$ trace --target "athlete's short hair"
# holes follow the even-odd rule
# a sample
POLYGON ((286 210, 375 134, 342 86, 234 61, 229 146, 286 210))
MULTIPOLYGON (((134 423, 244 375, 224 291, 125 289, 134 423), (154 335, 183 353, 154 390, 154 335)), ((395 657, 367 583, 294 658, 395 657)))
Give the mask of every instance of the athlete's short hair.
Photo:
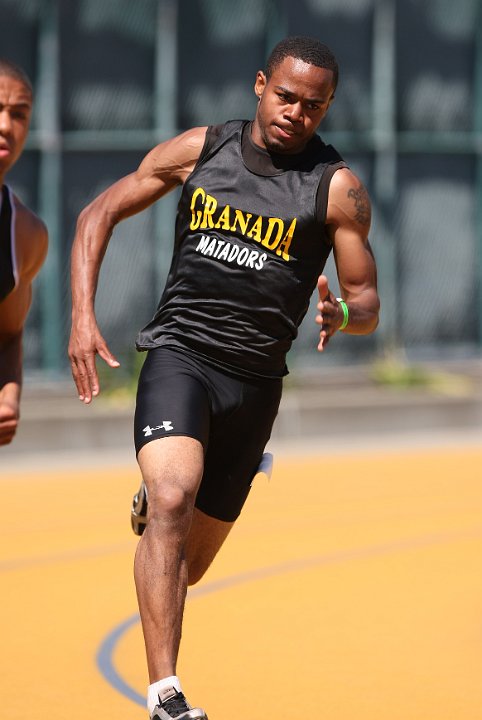
POLYGON ((0 57, 0 76, 5 76, 13 78, 17 80, 23 84, 33 97, 33 86, 27 74, 22 68, 12 61, 4 57, 0 57))
POLYGON ((335 90, 338 82, 338 63, 332 51, 324 44, 314 38, 306 36, 289 36, 278 43, 272 51, 267 61, 265 73, 268 80, 277 67, 288 57, 298 58, 307 63, 322 68, 333 71, 333 85, 335 90))

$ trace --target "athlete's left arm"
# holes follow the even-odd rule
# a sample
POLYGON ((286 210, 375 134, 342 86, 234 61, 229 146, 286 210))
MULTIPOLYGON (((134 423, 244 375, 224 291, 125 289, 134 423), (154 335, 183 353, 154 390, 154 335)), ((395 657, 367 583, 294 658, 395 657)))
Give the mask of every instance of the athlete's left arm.
MULTIPOLYGON (((333 248, 341 295, 348 308, 348 323, 343 331, 352 334, 364 335, 373 332, 378 324, 380 304, 377 289, 377 273, 375 259, 368 239, 371 217, 371 205, 367 191, 358 178, 346 167, 335 172, 330 185, 327 212, 327 229, 333 248)), ((321 325, 319 350, 323 349, 329 339, 343 325, 344 315, 342 307, 329 287, 326 277, 321 275, 318 284, 320 299, 316 321, 321 325)))

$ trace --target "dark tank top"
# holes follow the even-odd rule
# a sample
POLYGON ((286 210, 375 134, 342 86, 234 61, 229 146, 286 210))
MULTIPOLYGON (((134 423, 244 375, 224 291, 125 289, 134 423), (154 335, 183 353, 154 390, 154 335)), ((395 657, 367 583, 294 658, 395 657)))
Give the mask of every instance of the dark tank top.
POLYGON ((7 297, 17 284, 17 277, 15 247, 14 224, 14 203, 12 195, 7 186, 3 185, 1 189, 0 204, 0 302, 7 297))
POLYGON ((153 320, 138 334, 137 349, 143 350, 165 345, 181 347, 227 370, 245 376, 278 378, 286 374, 286 355, 296 335, 331 249, 324 225, 329 181, 337 168, 345 165, 336 151, 315 136, 299 156, 275 156, 253 145, 248 121, 232 121, 208 131, 206 144, 195 168, 184 184, 178 207, 173 258, 165 289, 153 320))

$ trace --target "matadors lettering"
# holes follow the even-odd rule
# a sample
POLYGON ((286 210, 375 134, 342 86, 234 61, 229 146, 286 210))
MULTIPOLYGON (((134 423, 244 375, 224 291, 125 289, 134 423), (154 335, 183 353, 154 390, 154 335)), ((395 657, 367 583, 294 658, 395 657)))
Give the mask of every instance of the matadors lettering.
POLYGON ((216 237, 213 237, 203 234, 196 248, 196 251, 206 256, 210 256, 231 263, 235 262, 240 265, 257 270, 261 270, 267 258, 267 254, 245 247, 241 248, 237 245, 216 237))

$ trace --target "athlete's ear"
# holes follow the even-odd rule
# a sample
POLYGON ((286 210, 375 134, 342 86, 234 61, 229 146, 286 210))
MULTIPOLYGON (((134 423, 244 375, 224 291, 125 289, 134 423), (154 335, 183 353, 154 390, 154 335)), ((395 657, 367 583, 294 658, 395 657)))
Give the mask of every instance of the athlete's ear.
POLYGON ((256 77, 254 88, 255 93, 260 101, 262 95, 267 83, 266 77, 263 71, 258 71, 256 77))
POLYGON ((327 103, 326 107, 323 113, 323 118, 325 117, 331 105, 335 98, 335 96, 334 92, 333 92, 327 103))

